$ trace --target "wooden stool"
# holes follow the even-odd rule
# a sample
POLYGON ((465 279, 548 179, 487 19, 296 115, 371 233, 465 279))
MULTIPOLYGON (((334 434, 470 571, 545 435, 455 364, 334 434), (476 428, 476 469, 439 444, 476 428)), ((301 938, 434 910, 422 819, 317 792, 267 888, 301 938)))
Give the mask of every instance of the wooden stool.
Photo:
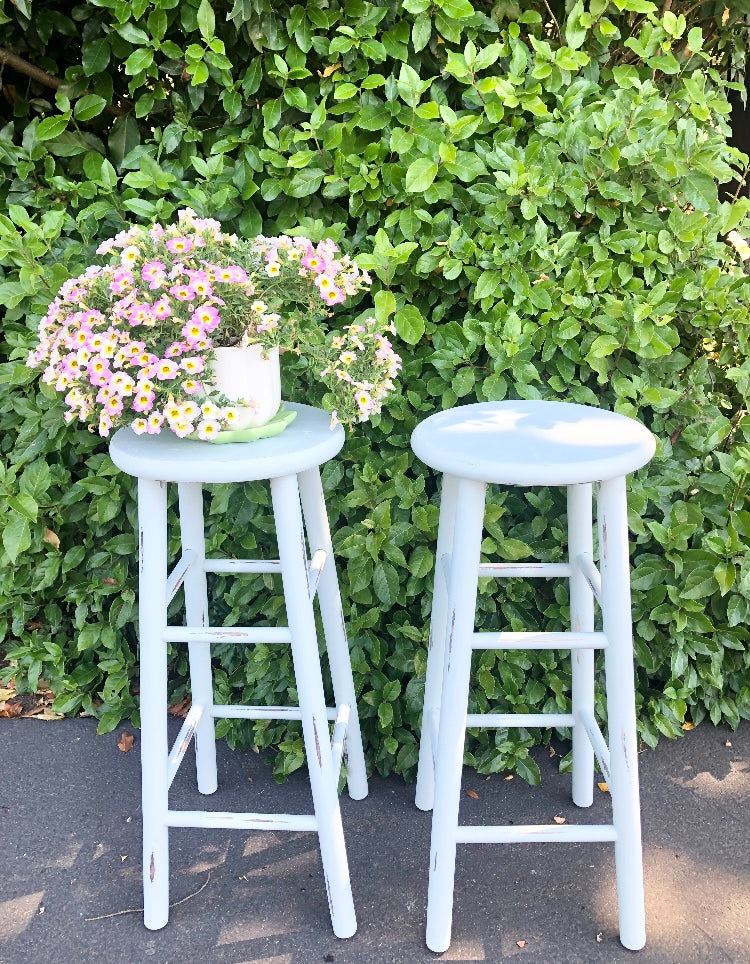
POLYGON ((653 435, 637 422, 618 414, 581 405, 538 401, 511 401, 467 405, 433 415, 419 425, 411 437, 416 456, 443 475, 434 590, 416 798, 417 807, 433 811, 426 941, 431 951, 444 952, 450 945, 456 848, 457 843, 569 841, 614 841, 621 940, 626 948, 637 950, 646 944, 639 803, 625 475, 648 462, 656 449, 653 435), (589 807, 593 800, 593 764, 595 755, 612 792, 613 824, 596 826, 459 826, 458 819, 465 727, 572 727, 573 736, 572 798, 578 806, 589 807), (564 714, 467 714, 472 650, 477 649, 570 649, 572 658, 572 712, 564 714), (566 486, 568 507, 568 563, 480 564, 486 483, 519 486, 566 486), (570 579, 571 632, 474 632, 478 577, 560 577, 570 579), (594 717, 594 650, 605 649, 609 747, 594 717), (592 486, 598 482, 599 571, 593 563, 592 486), (602 609, 603 631, 594 631, 594 596, 602 609))
POLYGON ((140 675, 143 827, 144 923, 151 930, 165 926, 169 910, 168 828, 172 826, 304 831, 318 832, 333 931, 339 938, 353 935, 356 925, 337 789, 340 767, 346 751, 348 790, 354 800, 366 797, 368 789, 350 662, 319 467, 341 450, 345 435, 340 425, 331 431, 328 414, 311 406, 286 404, 297 412, 296 420, 279 436, 250 443, 214 445, 171 435, 136 435, 128 428, 116 432, 109 451, 116 466, 138 479, 140 675), (198 790, 209 795, 217 789, 214 718, 301 720, 315 812, 304 815, 174 810, 169 807, 168 790, 192 737, 195 741, 198 790), (280 560, 210 559, 205 556, 202 484, 266 480, 270 481, 280 560), (213 703, 210 644, 291 644, 299 707, 224 706, 213 703), (207 573, 281 573, 289 627, 209 627, 206 577, 207 573), (167 731, 167 643, 188 643, 193 705, 170 752, 167 731), (167 482, 178 482, 182 555, 171 574, 167 575, 167 482), (318 596, 337 707, 326 709, 313 608, 314 596, 318 596), (167 605, 184 584, 187 626, 167 626, 167 605), (329 739, 329 719, 334 721, 333 738, 329 739))

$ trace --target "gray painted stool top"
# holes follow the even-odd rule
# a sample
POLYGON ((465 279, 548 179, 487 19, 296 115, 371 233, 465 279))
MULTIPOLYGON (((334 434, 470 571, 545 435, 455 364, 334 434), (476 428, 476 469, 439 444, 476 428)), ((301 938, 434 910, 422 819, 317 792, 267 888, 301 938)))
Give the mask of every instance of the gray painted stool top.
POLYGON ((655 439, 645 427, 631 418, 605 410, 571 403, 521 400, 482 403, 460 406, 432 415, 417 426, 412 436, 412 448, 421 461, 442 472, 471 480, 514 485, 566 485, 603 480, 625 475, 648 463, 655 451, 655 439))
POLYGON ((296 474, 321 464, 335 456, 343 446, 345 435, 341 424, 329 429, 329 414, 307 405, 285 402, 286 407, 297 413, 293 422, 277 436, 256 441, 215 445, 208 442, 178 437, 166 431, 156 435, 137 435, 129 428, 122 428, 113 436, 110 446, 110 456, 117 467, 132 476, 153 480, 216 483, 254 481, 296 474))

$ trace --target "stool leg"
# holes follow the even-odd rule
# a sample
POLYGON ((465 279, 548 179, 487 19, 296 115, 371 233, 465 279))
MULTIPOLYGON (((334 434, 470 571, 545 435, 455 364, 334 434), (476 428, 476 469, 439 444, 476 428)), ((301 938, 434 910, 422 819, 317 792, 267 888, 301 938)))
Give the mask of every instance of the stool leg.
POLYGON ((303 512, 311 553, 321 549, 326 552, 326 561, 318 581, 318 597, 335 697, 336 705, 347 704, 350 709, 346 737, 346 765, 347 783, 350 797, 359 800, 368 795, 367 775, 347 638, 329 526, 319 469, 315 467, 299 474, 298 479, 303 512))
MULTIPOLYGON (((195 561, 186 574, 184 584, 186 611, 186 626, 191 627, 207 627, 209 623, 207 589, 205 567, 205 543, 202 484, 182 482, 178 484, 181 539, 183 552, 191 549, 196 555, 195 561)), ((188 643, 192 702, 204 708, 194 736, 198 790, 203 794, 211 794, 217 790, 217 776, 214 720, 212 715, 213 691, 210 644, 188 643)))
POLYGON ((441 953, 449 947, 451 937, 456 844, 472 650, 471 638, 474 628, 480 550, 483 527, 485 483, 462 479, 457 482, 455 528, 462 536, 454 544, 450 569, 450 583, 448 597, 448 621, 436 768, 427 915, 426 942, 430 950, 441 953))
MULTIPOLYGON (((570 580, 570 610, 571 628, 573 632, 594 632, 594 603, 593 592, 576 560, 581 554, 593 559, 592 513, 592 484, 570 485, 567 490, 569 559, 572 569, 570 580)), ((585 729, 580 722, 573 726, 572 749, 572 799, 578 807, 590 807, 593 802, 593 786, 594 752, 585 729)), ((593 649, 579 650, 571 652, 572 672, 572 709, 574 716, 581 710, 593 716, 594 710, 594 666, 595 654, 593 649)))
POLYGON ((332 924, 335 935, 340 938, 351 937, 357 929, 351 890, 335 773, 334 773, 314 616, 307 575, 307 553, 296 475, 271 479, 271 489, 288 620, 291 633, 293 661, 300 705, 305 746, 332 924))
POLYGON ((449 574, 447 570, 453 547, 457 478, 443 474, 434 578, 432 608, 430 622, 424 698, 421 729, 415 803, 419 809, 427 811, 433 808, 435 775, 433 735, 437 736, 437 725, 440 715, 448 602, 447 581, 449 574))
POLYGON ((139 575, 140 697, 142 784, 144 925, 153 931, 167 924, 169 912, 169 863, 167 814, 168 804, 167 764, 168 750, 167 715, 167 646, 163 639, 167 613, 166 599, 167 549, 166 483, 141 478, 138 482, 139 545, 140 552, 139 575))
POLYGON ((646 944, 636 727, 626 492, 625 477, 619 477, 601 483, 598 498, 598 521, 602 591, 603 629, 609 643, 605 653, 613 822, 617 832, 615 847, 616 872, 621 943, 628 949, 639 950, 646 944))

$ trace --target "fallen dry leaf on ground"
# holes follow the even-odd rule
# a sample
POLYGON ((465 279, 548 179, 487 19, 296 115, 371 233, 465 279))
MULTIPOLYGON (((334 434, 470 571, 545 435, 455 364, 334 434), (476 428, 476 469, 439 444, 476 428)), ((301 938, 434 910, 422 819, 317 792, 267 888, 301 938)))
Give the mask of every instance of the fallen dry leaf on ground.
POLYGON ((520 949, 524 948, 526 944, 526 940, 519 940, 515 942, 520 949))
POLYGON ((561 825, 565 823, 566 822, 566 818, 560 815, 555 815, 553 818, 555 823, 559 825, 561 825))
POLYGON ((13 718, 20 717, 23 710, 22 704, 18 698, 14 696, 13 700, 9 700, 0 705, 0 717, 7 718, 13 718))
POLYGON ((608 784, 605 782, 598 782, 597 785, 601 792, 608 792, 609 790, 608 784))
POLYGON ((473 799, 479 799, 479 795, 474 790, 470 789, 466 789, 465 792, 466 795, 473 799))
POLYGON ((134 734, 124 731, 121 736, 117 746, 122 752, 129 752, 134 743, 134 734))

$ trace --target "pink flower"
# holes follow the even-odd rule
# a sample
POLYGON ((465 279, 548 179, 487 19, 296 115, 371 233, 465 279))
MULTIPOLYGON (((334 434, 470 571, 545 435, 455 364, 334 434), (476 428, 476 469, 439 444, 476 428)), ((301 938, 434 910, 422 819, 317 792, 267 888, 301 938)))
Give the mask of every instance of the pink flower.
POLYGON ((204 326, 208 326, 219 322, 219 313, 217 308, 210 305, 204 304, 196 309, 191 318, 191 322, 204 326))
POLYGON ((100 435, 104 437, 108 436, 113 424, 112 419, 106 411, 102 411, 99 417, 98 430, 100 435))
POLYGON ((188 285, 173 285, 169 290, 174 297, 181 301, 192 301, 195 299, 196 293, 192 287, 188 285))
POLYGON ((184 381, 182 387, 185 393, 189 395, 193 395, 202 390, 202 384, 199 380, 189 379, 184 381))
POLYGON ((193 375, 201 373, 204 369, 204 360, 198 356, 184 357, 180 363, 180 367, 185 371, 193 375))
POLYGON ((178 366, 173 362, 167 359, 162 359, 157 362, 155 368, 156 368, 155 375, 160 380, 170 380, 176 378, 179 371, 178 366))
POLYGON ((147 420, 148 425, 147 430, 148 434, 159 434, 163 420, 163 415, 159 413, 152 413, 147 420))
POLYGON ((206 331, 204 325, 199 322, 193 321, 191 320, 185 324, 181 330, 182 335, 184 336, 188 344, 192 345, 197 341, 205 337, 206 331))
POLYGON ((330 305, 333 305, 345 301, 345 293, 340 288, 332 287, 321 292, 324 302, 330 305))
POLYGON ((149 426, 147 420, 143 418, 138 418, 131 422, 131 428, 136 434, 140 435, 145 433, 149 431, 149 426))
POLYGON ((163 355, 167 358, 175 357, 179 355, 185 350, 187 346, 180 342, 173 342, 166 350, 163 355))
POLYGON ((152 313, 157 319, 162 320, 168 317, 173 313, 167 297, 163 297, 152 305, 152 313))
POLYGON ((146 392, 140 391, 135 397, 132 404, 133 410, 139 412, 146 412, 150 411, 155 400, 155 392, 146 392))
POLYGON ((122 399, 118 396, 114 395, 108 398, 104 404, 104 410, 114 417, 122 413, 123 407, 122 399))
POLYGON ((185 237, 177 237, 166 241, 166 246, 170 252, 177 254, 187 253, 193 248, 193 242, 189 239, 185 237))

